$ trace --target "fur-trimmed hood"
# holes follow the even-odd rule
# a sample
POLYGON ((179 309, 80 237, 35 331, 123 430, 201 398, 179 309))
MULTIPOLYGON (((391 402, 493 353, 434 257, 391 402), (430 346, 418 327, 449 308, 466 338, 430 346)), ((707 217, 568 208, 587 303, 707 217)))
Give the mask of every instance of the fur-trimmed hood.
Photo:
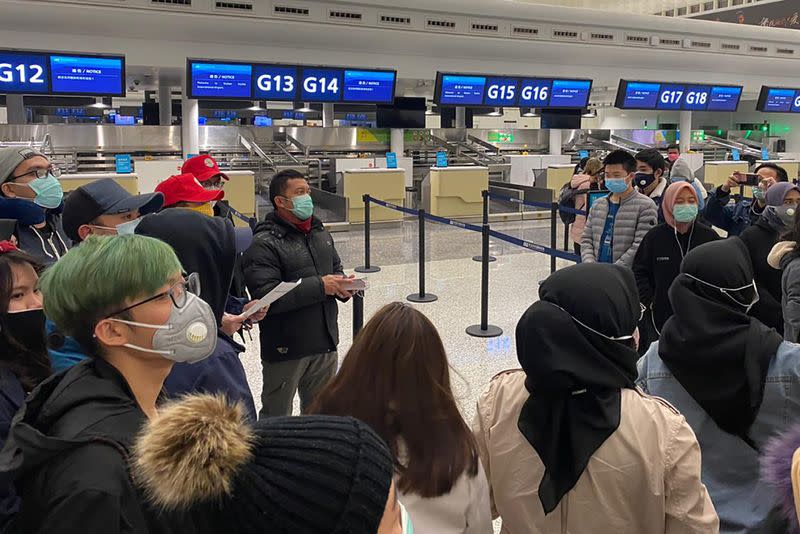
POLYGON ((763 451, 761 459, 761 478, 775 488, 782 517, 788 521, 791 529, 788 534, 800 534, 800 524, 797 507, 800 503, 800 424, 796 424, 785 433, 775 437, 769 441, 763 451))

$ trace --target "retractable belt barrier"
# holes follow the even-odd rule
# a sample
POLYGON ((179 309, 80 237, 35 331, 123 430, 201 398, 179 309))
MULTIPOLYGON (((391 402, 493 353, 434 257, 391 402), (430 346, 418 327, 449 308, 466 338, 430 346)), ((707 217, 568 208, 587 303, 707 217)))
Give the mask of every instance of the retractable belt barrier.
MULTIPOLYGON (((513 197, 506 196, 493 193, 489 193, 488 196, 489 199, 502 201, 524 205, 549 210, 553 209, 553 204, 540 202, 530 201, 513 197)), ((555 203, 557 206, 557 210, 565 213, 569 213, 577 215, 587 216, 589 212, 568 207, 555 203)))

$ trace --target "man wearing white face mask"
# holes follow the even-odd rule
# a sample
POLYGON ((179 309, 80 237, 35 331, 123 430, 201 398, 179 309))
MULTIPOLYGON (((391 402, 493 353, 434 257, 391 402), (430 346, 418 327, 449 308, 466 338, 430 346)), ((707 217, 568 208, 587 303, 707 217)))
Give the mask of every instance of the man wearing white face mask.
POLYGON ((3 218, 16 219, 16 238, 20 249, 31 255, 42 265, 50 265, 66 253, 71 244, 69 239, 64 235, 60 216, 63 203, 63 192, 58 178, 61 173, 43 154, 27 147, 0 147, 0 213, 3 218))
POLYGON ((164 195, 158 192, 133 196, 111 178, 104 178, 80 187, 69 193, 64 204, 63 222, 64 230, 75 244, 84 240, 90 235, 116 235, 133 234, 140 217, 160 210, 164 202, 164 195))
POLYGON ((768 438, 800 420, 800 366, 800 345, 784 341, 779 333, 752 316, 753 307, 760 300, 748 251, 741 240, 733 238, 705 244, 691 250, 682 263, 681 272, 670 288, 669 295, 674 314, 665 323, 660 338, 640 361, 638 384, 648 393, 666 399, 682 413, 696 434, 702 451, 702 475, 720 518, 720 533, 785 533, 788 529, 770 525, 770 512, 776 505, 775 495, 759 477, 759 453, 768 438))
POLYGON ((180 262, 170 246, 153 238, 136 236, 90 237, 45 272, 40 282, 45 312, 63 333, 76 338, 90 358, 44 381, 27 399, 14 421, 0 460, 0 478, 13 479, 23 503, 15 522, 20 532, 103 533, 140 532, 195 532, 193 526, 167 513, 153 511, 135 487, 130 475, 129 457, 136 436, 146 422, 156 416, 163 384, 175 362, 198 362, 209 356, 215 348, 217 325, 211 307, 199 298, 195 275, 183 276, 180 262))

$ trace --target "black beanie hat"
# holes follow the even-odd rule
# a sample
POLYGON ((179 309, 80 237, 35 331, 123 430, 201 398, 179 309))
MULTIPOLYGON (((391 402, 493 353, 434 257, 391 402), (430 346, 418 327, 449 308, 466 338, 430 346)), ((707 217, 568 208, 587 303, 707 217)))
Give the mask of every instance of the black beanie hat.
POLYGON ((250 427, 245 421, 244 411, 240 404, 228 404, 224 398, 210 395, 187 396, 160 409, 158 416, 147 424, 137 440, 134 455, 134 478, 153 504, 165 510, 195 511, 228 534, 287 533, 376 534, 389 494, 393 473, 392 458, 384 442, 364 423, 349 417, 313 416, 267 418, 250 427))

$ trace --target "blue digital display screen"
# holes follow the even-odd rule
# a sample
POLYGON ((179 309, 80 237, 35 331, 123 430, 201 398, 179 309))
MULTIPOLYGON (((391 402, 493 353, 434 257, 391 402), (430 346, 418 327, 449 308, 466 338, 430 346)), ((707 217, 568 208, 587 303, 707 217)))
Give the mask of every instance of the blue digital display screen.
POLYGON ((202 63, 195 62, 191 64, 191 74, 190 95, 194 98, 202 97, 215 98, 234 98, 251 99, 252 65, 246 64, 202 63))
POLYGON ((272 118, 264 116, 254 116, 254 126, 259 127, 268 127, 273 125, 272 118))
POLYGON ((659 97, 660 85, 656 83, 634 83, 628 84, 628 90, 625 95, 625 107, 633 107, 654 108, 659 97))
POLYGON ((441 79, 438 103, 443 104, 468 105, 482 105, 484 101, 484 94, 486 83, 486 77, 482 76, 452 75, 444 74, 441 79))
POLYGON ((312 102, 333 102, 341 100, 342 82, 342 73, 341 69, 326 68, 302 68, 301 100, 312 102))
POLYGON ((588 104, 592 84, 592 80, 539 78, 437 73, 437 83, 434 101, 443 105, 527 107, 536 108, 585 108, 588 104))
POLYGON ((391 104, 394 100, 394 96, 396 72, 392 71, 353 70, 347 69, 344 72, 344 85, 343 102, 366 102, 391 104))
POLYGON ((568 108, 585 108, 588 104, 591 87, 591 81, 587 80, 568 80, 554 79, 552 85, 549 107, 568 108))
POLYGON ((115 115, 114 120, 115 125, 135 125, 135 117, 131 116, 115 115))
POLYGON ((486 88, 485 95, 484 104, 492 106, 516 106, 519 98, 518 89, 518 80, 515 78, 499 77, 488 77, 485 84, 486 88))
POLYGON ((49 83, 49 68, 47 55, 41 54, 35 54, 4 52, 0 52, 0 93, 46 93, 50 92, 49 83))
POLYGON ((123 60, 119 58, 89 57, 83 56, 50 55, 50 61, 52 92, 62 94, 79 94, 118 95, 124 93, 124 73, 123 60))
POLYGON ((254 85, 253 89, 254 93, 254 99, 262 100, 295 101, 299 84, 297 67, 291 66, 267 65, 254 65, 253 69, 254 85))
POLYGON ((757 106, 757 110, 765 112, 783 112, 800 113, 800 89, 763 86, 762 87, 757 106))
POLYGON ((732 112, 737 110, 742 93, 742 86, 703 85, 699 84, 645 82, 621 80, 617 93, 616 107, 623 109, 665 110, 722 111, 732 112))
POLYGON ((520 85, 519 105, 523 107, 541 108, 548 106, 553 80, 549 79, 529 79, 522 79, 520 85))

